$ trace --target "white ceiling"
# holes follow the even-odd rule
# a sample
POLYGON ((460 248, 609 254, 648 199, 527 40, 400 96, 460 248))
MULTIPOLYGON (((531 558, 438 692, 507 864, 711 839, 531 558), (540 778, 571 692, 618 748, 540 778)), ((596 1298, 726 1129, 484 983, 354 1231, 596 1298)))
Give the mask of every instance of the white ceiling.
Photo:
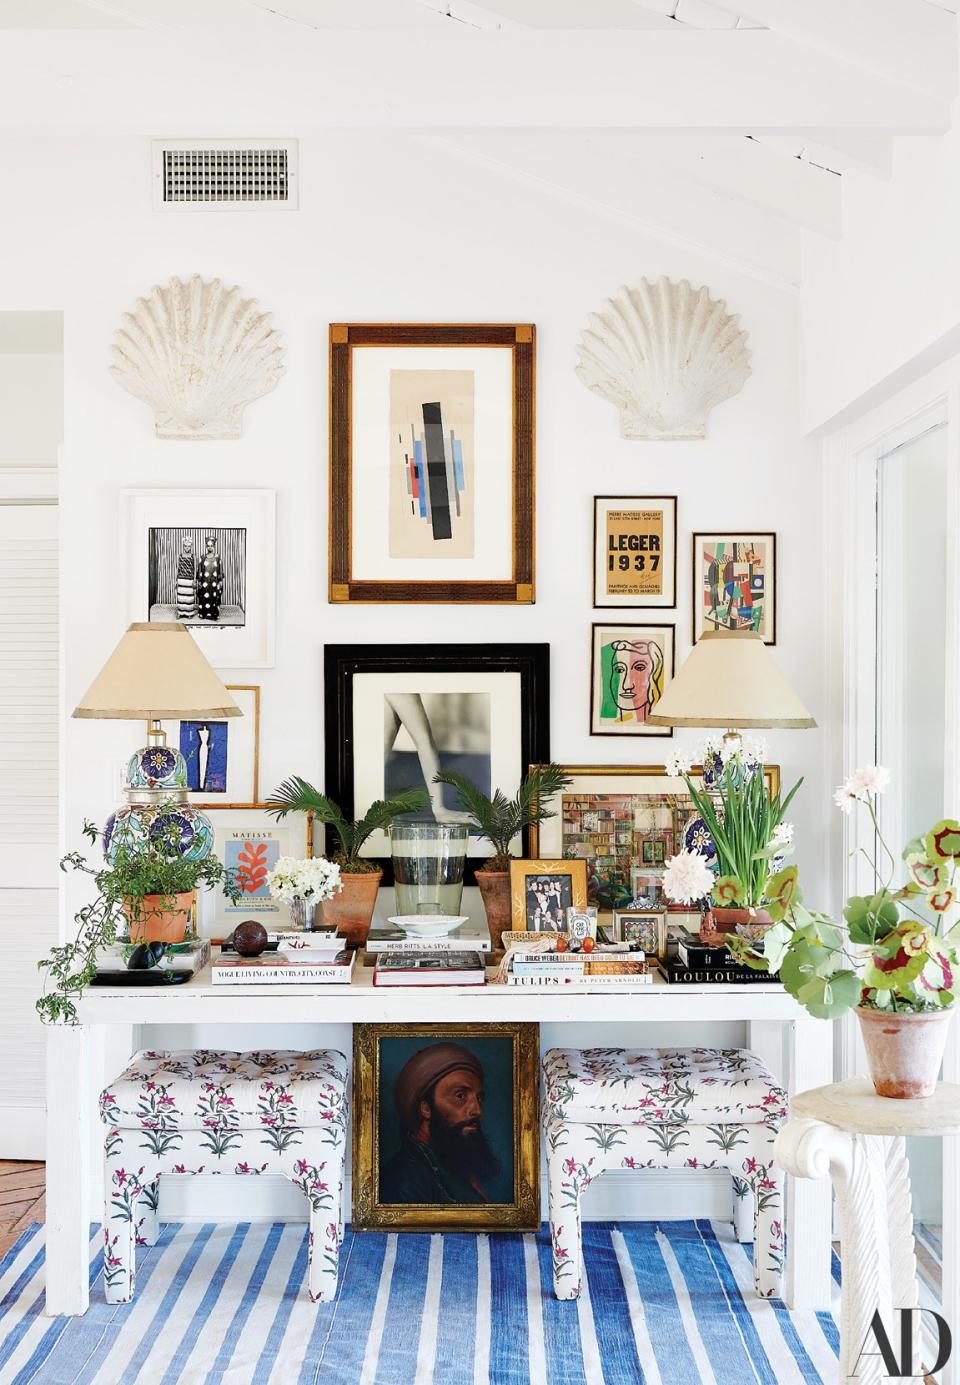
POLYGON ((0 130, 199 135, 305 135, 328 131, 401 132, 431 141, 447 157, 471 161, 502 177, 538 187, 550 196, 658 235, 692 244, 775 283, 798 282, 802 234, 839 235, 844 176, 889 177, 893 137, 941 133, 957 91, 957 0, 0 0, 0 130))

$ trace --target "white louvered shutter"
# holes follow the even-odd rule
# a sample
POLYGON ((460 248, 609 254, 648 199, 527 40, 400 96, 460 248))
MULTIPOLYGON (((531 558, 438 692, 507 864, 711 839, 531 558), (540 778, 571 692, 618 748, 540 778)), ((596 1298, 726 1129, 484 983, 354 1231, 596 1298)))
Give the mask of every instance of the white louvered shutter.
POLYGON ((0 504, 0 944, 4 964, 0 968, 0 1158, 44 1158, 44 1037, 34 1006, 42 982, 35 963, 57 941, 58 779, 58 650, 57 507, 50 505, 0 504))

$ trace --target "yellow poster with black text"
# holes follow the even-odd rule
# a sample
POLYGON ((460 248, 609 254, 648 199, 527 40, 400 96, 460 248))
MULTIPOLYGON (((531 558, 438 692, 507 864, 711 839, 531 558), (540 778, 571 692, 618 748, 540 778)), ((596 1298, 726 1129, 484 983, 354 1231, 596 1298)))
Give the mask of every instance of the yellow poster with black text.
POLYGON ((648 599, 663 595, 663 563, 664 513, 662 509, 608 509, 606 513, 605 564, 606 568, 605 587, 607 597, 648 599))

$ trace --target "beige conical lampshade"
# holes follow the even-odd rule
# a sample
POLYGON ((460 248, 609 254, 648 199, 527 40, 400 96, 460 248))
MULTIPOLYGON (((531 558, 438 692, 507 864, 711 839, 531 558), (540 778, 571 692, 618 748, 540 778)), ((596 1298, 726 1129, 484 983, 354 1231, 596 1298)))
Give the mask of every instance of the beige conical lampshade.
POLYGON ((800 699, 789 686, 759 634, 749 631, 705 632, 657 703, 647 723, 664 726, 747 728, 811 728, 817 725, 800 699))
POLYGON ((132 623, 72 715, 79 718, 149 720, 168 718, 223 718, 243 715, 241 708, 234 701, 184 625, 174 622, 132 623))

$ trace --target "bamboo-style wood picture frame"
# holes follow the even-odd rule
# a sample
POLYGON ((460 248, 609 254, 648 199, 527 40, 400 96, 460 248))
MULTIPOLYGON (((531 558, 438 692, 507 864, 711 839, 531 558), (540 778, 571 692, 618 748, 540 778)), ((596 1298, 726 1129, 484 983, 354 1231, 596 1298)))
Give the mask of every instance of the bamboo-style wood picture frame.
MULTIPOLYGON (((510 862, 511 908, 512 931, 530 931, 526 907, 526 881, 528 877, 540 875, 569 877, 571 882, 571 906, 579 911, 587 908, 587 877, 585 860, 551 858, 547 859, 515 859, 510 862)), ((564 931, 566 927, 565 916, 560 931, 564 931)))
POLYGON ((535 597, 535 326, 530 324, 334 324, 329 328, 330 434, 329 588, 330 603, 497 603, 532 604, 535 597), (387 347, 509 348, 512 353, 512 495, 506 498, 512 517, 512 574, 509 580, 356 580, 353 575, 353 349, 372 346, 387 347))
POLYGON ((536 1023, 487 1021, 461 1024, 355 1024, 353 1031, 352 1217, 353 1229, 480 1231, 535 1231, 540 1224, 539 1027, 536 1023), (499 1038, 512 1039, 513 1201, 509 1203, 463 1204, 389 1204, 380 1201, 380 1128, 381 1042, 390 1038, 418 1038, 441 1041, 499 1038))

